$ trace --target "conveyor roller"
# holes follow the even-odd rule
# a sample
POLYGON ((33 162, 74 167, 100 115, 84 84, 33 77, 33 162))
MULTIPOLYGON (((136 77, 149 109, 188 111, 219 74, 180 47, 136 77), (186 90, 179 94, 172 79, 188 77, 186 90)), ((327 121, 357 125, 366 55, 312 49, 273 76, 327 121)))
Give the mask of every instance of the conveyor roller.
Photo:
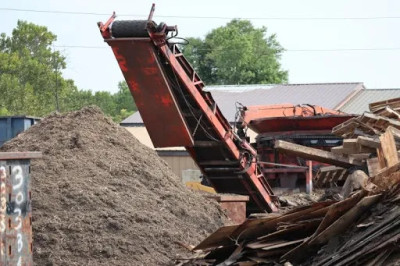
POLYGON ((112 37, 117 38, 121 38, 142 37, 149 37, 149 32, 148 34, 147 27, 148 21, 146 20, 117 20, 119 21, 114 21, 111 25, 111 30, 110 30, 112 37))

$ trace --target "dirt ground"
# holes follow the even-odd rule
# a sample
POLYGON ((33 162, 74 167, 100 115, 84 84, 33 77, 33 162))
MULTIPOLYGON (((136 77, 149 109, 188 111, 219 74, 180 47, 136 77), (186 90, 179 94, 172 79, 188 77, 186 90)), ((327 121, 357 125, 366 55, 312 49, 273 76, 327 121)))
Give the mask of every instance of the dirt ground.
POLYGON ((177 243, 196 244, 211 232, 223 225, 224 215, 215 203, 206 199, 183 186, 164 161, 159 158, 155 152, 141 144, 123 128, 115 124, 96 107, 92 107, 62 115, 54 113, 3 146, 1 151, 42 151, 43 159, 33 160, 31 164, 33 211, 34 257, 35 265, 165 265, 178 254, 185 254, 185 250, 177 243))

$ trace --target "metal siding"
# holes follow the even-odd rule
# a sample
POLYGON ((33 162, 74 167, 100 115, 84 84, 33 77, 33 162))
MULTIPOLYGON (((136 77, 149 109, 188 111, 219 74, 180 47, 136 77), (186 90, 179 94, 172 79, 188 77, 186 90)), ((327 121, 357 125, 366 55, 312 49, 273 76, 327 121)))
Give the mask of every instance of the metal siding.
POLYGON ((7 120, 5 119, 0 119, 0 147, 7 139, 7 120))
POLYGON ((190 156, 161 156, 161 158, 165 160, 168 164, 174 173, 181 178, 182 178, 182 171, 184 170, 193 169, 197 170, 199 169, 196 165, 193 160, 190 156))
POLYGON ((364 112, 369 111, 369 104, 374 102, 386 100, 400 97, 400 89, 365 89, 362 90, 345 104, 340 110, 347 113, 356 114, 361 114, 364 112))
MULTIPOLYGON (((319 83, 314 84, 291 84, 269 85, 250 85, 208 86, 203 89, 211 92, 214 99, 223 114, 229 122, 234 122, 236 112, 235 103, 239 102, 245 105, 264 105, 290 103, 293 104, 309 104, 318 105, 326 108, 333 109, 340 104, 357 89, 363 87, 362 83, 319 83)), ((120 123, 122 124, 138 124, 143 123, 139 112, 138 111, 120 123)))
POLYGON ((5 117, 0 117, 0 146, 3 144, 7 141, 11 139, 27 129, 36 122, 34 118, 26 117, 20 117, 22 116, 14 117, 7 116, 5 117))

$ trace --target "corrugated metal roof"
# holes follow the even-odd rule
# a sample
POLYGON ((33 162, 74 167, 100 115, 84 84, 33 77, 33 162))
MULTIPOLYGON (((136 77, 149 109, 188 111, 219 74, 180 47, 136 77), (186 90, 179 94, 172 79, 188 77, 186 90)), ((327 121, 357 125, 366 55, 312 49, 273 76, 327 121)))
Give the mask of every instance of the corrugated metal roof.
POLYGON ((364 89, 360 91, 346 103, 340 108, 340 110, 347 113, 356 114, 361 114, 366 111, 369 111, 369 103, 386 100, 394 98, 400 98, 400 89, 364 89))
MULTIPOLYGON (((307 104, 318 105, 326 108, 333 109, 349 99, 347 98, 355 91, 364 88, 362 83, 357 82, 353 83, 325 83, 303 84, 258 85, 240 85, 218 86, 207 86, 204 90, 211 91, 214 99, 229 122, 234 122, 236 110, 235 103, 239 102, 244 105, 263 105, 289 103, 294 104, 307 104)), ((139 113, 137 112, 120 123, 126 127, 130 124, 139 124, 143 123, 139 113)))

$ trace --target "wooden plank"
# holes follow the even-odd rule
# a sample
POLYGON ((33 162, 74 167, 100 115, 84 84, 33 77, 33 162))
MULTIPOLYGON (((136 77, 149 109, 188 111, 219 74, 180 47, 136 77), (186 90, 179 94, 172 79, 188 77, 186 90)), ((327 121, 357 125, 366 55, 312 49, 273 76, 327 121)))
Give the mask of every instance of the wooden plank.
POLYGON ((269 250, 281 248, 285 247, 292 246, 299 244, 305 241, 307 239, 298 239, 300 240, 289 241, 285 241, 282 243, 278 243, 274 245, 266 246, 268 247, 264 247, 261 249, 265 251, 269 250))
POLYGON ((332 183, 336 183, 338 181, 344 180, 348 175, 348 174, 347 170, 343 169, 344 170, 337 170, 332 178, 330 182, 332 183))
POLYGON ((397 111, 388 106, 387 106, 381 111, 380 111, 376 113, 382 116, 388 117, 389 118, 400 119, 400 113, 397 111))
POLYGON ((374 114, 365 112, 361 117, 360 121, 363 122, 368 122, 375 121, 375 123, 380 120, 383 120, 387 122, 387 124, 392 126, 396 128, 400 128, 400 121, 398 121, 398 120, 385 117, 376 115, 374 114))
POLYGON ((348 149, 357 149, 358 145, 357 147, 357 139, 344 139, 343 142, 343 148, 348 149))
POLYGON ((377 157, 373 158, 371 158, 366 160, 369 174, 370 177, 375 176, 381 169, 379 163, 379 161, 377 157))
POLYGON ((400 140, 400 131, 399 129, 392 126, 389 126, 387 129, 387 131, 391 131, 391 132, 395 138, 399 138, 400 140))
POLYGON ((237 225, 230 225, 232 226, 227 226, 221 227, 216 231, 208 237, 202 241, 199 245, 196 246, 193 250, 205 249, 224 245, 231 244, 232 240, 231 241, 230 236, 239 226, 237 225))
POLYGON ((303 217, 308 214, 332 204, 332 202, 326 202, 319 202, 314 204, 310 206, 300 207, 293 210, 283 215, 277 216, 271 216, 271 218, 259 219, 251 220, 247 220, 230 236, 234 239, 240 238, 239 240, 249 239, 253 239, 267 234, 270 232, 275 231, 278 223, 287 222, 292 221, 300 217, 303 217))
POLYGON ((320 187, 324 182, 323 182, 325 178, 325 172, 321 172, 320 169, 314 177, 314 182, 316 187, 320 187))
POLYGON ((379 137, 381 144, 383 156, 387 167, 391 167, 399 162, 396 146, 392 130, 389 129, 383 134, 379 137))
POLYGON ((374 112, 378 110, 386 107, 387 106, 400 106, 400 98, 392 98, 394 99, 383 100, 385 101, 380 101, 372 103, 369 104, 369 108, 371 112, 374 112))
POLYGON ((377 150, 377 156, 380 170, 381 169, 387 168, 386 167, 386 163, 383 153, 382 147, 379 147, 377 150))
POLYGON ((367 153, 371 153, 375 151, 373 148, 371 148, 363 146, 357 145, 352 146, 354 147, 349 148, 349 145, 347 148, 343 146, 332 147, 331 150, 332 153, 339 154, 343 154, 347 155, 354 154, 367 153))
POLYGON ((332 133, 338 136, 342 136, 344 134, 351 132, 357 127, 358 123, 356 123, 357 119, 357 117, 354 117, 334 127, 333 126, 332 133))
POLYGON ((369 196, 363 198, 353 207, 342 216, 334 221, 334 222, 319 234, 312 239, 309 244, 311 246, 317 244, 323 244, 325 243, 334 236, 338 235, 348 229, 348 228, 355 220, 359 218, 361 214, 367 210, 381 198, 381 193, 377 195, 369 196))
POLYGON ((35 159, 42 158, 42 153, 40 152, 0 152, 0 160, 9 160, 28 159, 35 159))
POLYGON ((321 167, 320 170, 320 172, 326 172, 340 170, 344 170, 344 168, 335 166, 324 166, 326 167, 321 167))
POLYGON ((347 168, 356 165, 362 165, 358 162, 351 162, 350 159, 330 152, 321 150, 292 143, 280 140, 275 141, 275 149, 282 153, 290 154, 298 156, 302 158, 308 159, 343 167, 347 168))
POLYGON ((357 160, 363 160, 368 159, 371 155, 371 153, 360 153, 358 154, 350 154, 349 157, 350 159, 357 160))
POLYGON ((379 179, 383 177, 387 176, 399 170, 400 170, 400 163, 397 163, 391 167, 387 167, 383 169, 380 170, 376 175, 372 177, 371 181, 374 183, 379 183, 379 179))
POLYGON ((317 235, 323 231, 327 228, 341 216, 355 205, 366 195, 366 191, 360 191, 358 192, 352 196, 342 201, 337 202, 330 206, 328 211, 323 220, 315 232, 312 238, 313 239, 317 237, 317 235))
MULTIPOLYGON (((299 238, 305 237, 310 235, 319 225, 322 219, 313 219, 306 223, 300 223, 295 225, 290 228, 284 229, 279 230, 261 237, 255 240, 248 243, 247 246, 248 248, 255 249, 261 248, 266 246, 266 244, 274 240, 279 239, 285 239, 287 238, 292 239, 295 237, 299 236, 299 238)), ((325 208, 329 208, 329 206, 325 207, 325 208)), ((324 208, 320 209, 320 210, 324 209, 324 208)))
POLYGON ((380 140, 378 139, 371 138, 363 136, 358 136, 357 139, 357 143, 361 145, 362 146, 370 147, 371 148, 379 148, 380 146, 380 140))

